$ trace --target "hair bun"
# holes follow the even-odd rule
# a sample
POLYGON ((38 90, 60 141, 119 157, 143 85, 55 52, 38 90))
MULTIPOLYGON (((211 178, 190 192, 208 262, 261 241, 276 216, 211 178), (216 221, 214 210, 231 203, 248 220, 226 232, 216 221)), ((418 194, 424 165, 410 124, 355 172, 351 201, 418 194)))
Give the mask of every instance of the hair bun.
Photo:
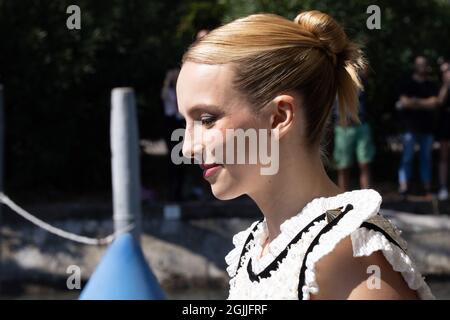
POLYGON ((331 16, 316 10, 301 12, 295 19, 294 22, 301 26, 305 30, 313 34, 321 43, 324 49, 328 50, 335 55, 341 53, 346 48, 348 41, 347 37, 343 29, 331 16))
POLYGON ((293 21, 300 26, 303 31, 309 33, 320 42, 318 46, 323 49, 326 53, 333 61, 333 65, 338 68, 337 77, 338 86, 337 91, 339 110, 339 122, 342 126, 347 122, 346 115, 350 114, 352 119, 358 123, 358 90, 364 89, 359 74, 360 70, 365 70, 367 66, 367 61, 359 45, 349 40, 344 30, 339 23, 330 16, 317 10, 301 12, 293 21))

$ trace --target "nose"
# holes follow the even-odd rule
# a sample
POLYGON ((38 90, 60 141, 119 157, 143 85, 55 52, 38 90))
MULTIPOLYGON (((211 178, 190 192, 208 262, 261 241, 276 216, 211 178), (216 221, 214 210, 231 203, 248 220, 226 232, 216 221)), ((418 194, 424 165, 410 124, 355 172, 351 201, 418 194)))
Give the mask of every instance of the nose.
POLYGON ((192 158, 193 156, 193 149, 191 145, 191 142, 188 142, 186 139, 186 135, 183 141, 182 152, 182 153, 184 157, 188 158, 192 158))
POLYGON ((192 158, 196 159, 201 162, 203 150, 203 145, 201 141, 199 139, 198 134, 193 136, 188 130, 185 130, 185 132, 183 140, 182 152, 183 156, 189 159, 192 158))

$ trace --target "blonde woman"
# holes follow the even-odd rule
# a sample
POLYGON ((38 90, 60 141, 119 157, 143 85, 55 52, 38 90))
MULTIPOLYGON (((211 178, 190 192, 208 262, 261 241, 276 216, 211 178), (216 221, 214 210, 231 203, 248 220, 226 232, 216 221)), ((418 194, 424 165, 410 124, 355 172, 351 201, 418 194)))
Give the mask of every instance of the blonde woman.
POLYGON ((341 26, 329 16, 316 10, 300 13, 293 22, 273 14, 257 14, 236 20, 212 31, 191 46, 184 55, 177 88, 179 110, 186 122, 183 156, 201 160, 205 178, 210 184, 215 197, 222 200, 232 199, 245 194, 255 201, 264 217, 236 235, 233 240, 235 247, 226 257, 230 278, 229 299, 432 299, 433 295, 407 254, 404 241, 388 221, 379 215, 382 198, 373 188, 343 192, 327 175, 322 160, 323 150, 321 144, 334 99, 338 96, 341 120, 348 114, 357 122, 357 94, 361 84, 357 72, 367 64, 359 47, 348 39, 341 26), (213 150, 227 149, 231 142, 224 133, 231 129, 267 131, 278 144, 279 165, 276 174, 261 174, 262 163, 229 163, 215 158, 213 150), (225 138, 217 139, 217 132, 222 133, 225 138))

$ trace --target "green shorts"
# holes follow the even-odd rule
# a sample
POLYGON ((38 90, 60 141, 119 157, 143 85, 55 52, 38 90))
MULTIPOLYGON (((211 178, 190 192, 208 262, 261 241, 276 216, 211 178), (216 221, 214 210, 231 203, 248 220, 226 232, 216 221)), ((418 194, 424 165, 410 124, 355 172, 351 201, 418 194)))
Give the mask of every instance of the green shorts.
POLYGON ((360 164, 365 164, 371 162, 375 155, 375 147, 372 138, 370 126, 367 122, 360 125, 344 127, 339 126, 335 126, 334 133, 335 133, 334 140, 334 145, 333 156, 337 169, 345 169, 351 167, 354 162, 354 155, 356 150, 357 162, 360 164))

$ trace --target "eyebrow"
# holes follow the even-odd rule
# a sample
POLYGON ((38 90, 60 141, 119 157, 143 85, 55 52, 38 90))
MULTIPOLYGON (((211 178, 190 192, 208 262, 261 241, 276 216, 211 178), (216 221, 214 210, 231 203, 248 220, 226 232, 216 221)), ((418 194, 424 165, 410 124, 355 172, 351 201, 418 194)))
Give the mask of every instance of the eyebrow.
MULTIPOLYGON (((211 111, 211 109, 220 109, 217 105, 207 104, 196 104, 189 109, 188 114, 189 115, 193 115, 202 111, 211 111)), ((186 117, 180 112, 184 119, 186 117)))

